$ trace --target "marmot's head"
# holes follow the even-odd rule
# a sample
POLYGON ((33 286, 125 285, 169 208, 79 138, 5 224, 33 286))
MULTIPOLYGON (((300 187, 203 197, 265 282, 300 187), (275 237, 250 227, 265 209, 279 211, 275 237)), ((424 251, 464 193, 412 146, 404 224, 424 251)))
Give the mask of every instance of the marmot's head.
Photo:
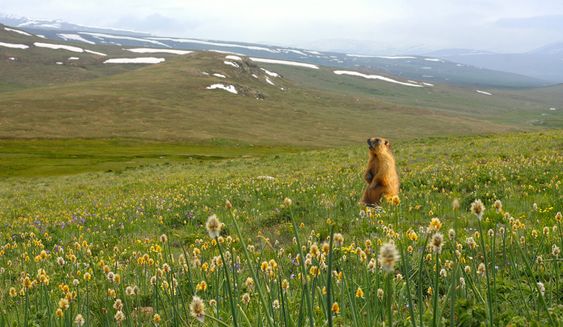
POLYGON ((391 150, 391 146, 390 142, 386 139, 379 137, 372 137, 367 140, 368 145, 370 153, 376 155, 382 153, 387 152, 391 150))

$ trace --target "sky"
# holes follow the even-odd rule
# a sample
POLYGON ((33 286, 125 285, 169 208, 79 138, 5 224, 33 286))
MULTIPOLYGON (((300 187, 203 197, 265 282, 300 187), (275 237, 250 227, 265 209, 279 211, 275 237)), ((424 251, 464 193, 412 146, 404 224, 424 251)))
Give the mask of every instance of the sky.
POLYGON ((72 23, 93 26, 120 28, 149 32, 161 36, 191 37, 221 40, 253 42, 327 50, 343 49, 360 53, 375 53, 404 52, 408 49, 422 49, 465 48, 504 52, 516 52, 527 51, 552 42, 563 42, 563 0, 349 0, 343 1, 323 0, 239 0, 235 1, 201 0, 71 0, 1 0, 0 13, 14 16, 24 16, 39 19, 59 19, 72 23))

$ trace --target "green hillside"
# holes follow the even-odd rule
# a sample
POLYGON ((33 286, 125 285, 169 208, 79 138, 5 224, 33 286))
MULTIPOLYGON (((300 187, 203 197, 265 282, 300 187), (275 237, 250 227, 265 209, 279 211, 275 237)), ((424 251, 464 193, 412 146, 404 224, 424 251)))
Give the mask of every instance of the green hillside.
MULTIPOLYGON (((0 128, 0 138, 69 138, 73 137, 90 138, 126 137, 167 140, 208 141, 214 139, 228 139, 257 144, 288 144, 312 146, 329 146, 357 142, 374 133, 403 138, 434 135, 483 133, 538 128, 529 122, 543 107, 535 104, 529 108, 518 108, 518 103, 507 96, 484 97, 468 90, 437 87, 413 88, 389 83, 335 75, 327 68, 316 70, 298 67, 287 68, 281 65, 267 67, 285 76, 270 79, 277 85, 270 85, 265 80, 267 75, 253 62, 246 60, 240 69, 223 64, 224 54, 195 53, 189 55, 170 58, 164 63, 87 81, 0 94, 2 124, 0 128), (233 84, 239 91, 237 95, 221 90, 206 90, 207 86, 217 83, 233 84), (202 72, 224 74, 227 78, 207 76, 202 72)), ((560 111, 552 114, 560 118, 560 111)))

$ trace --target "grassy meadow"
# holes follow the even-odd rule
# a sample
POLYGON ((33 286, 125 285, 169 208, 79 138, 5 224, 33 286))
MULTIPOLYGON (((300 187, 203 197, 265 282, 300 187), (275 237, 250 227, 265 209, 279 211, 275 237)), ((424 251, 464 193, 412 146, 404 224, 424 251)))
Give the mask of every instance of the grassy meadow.
POLYGON ((392 143, 402 183, 400 197, 377 211, 357 204, 363 188, 362 171, 367 158, 367 147, 360 145, 321 149, 237 147, 219 142, 198 146, 115 140, 34 141, 3 140, 2 171, 9 171, 0 182, 0 326, 292 326, 557 326, 563 318, 561 204, 561 179, 563 132, 550 131, 479 136, 402 139, 392 143), (185 158, 186 152, 202 156, 185 158), (61 174, 65 165, 72 174, 61 174))

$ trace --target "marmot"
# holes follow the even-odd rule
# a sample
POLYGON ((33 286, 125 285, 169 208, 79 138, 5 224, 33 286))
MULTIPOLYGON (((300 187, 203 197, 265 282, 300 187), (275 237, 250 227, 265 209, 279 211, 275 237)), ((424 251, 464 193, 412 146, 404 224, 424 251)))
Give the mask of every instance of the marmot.
POLYGON ((369 158, 367 167, 364 178, 368 185, 364 192, 361 202, 366 205, 379 205, 382 197, 390 198, 399 194, 399 178, 396 169, 395 160, 392 152, 390 142, 383 138, 375 137, 367 140, 369 148, 369 158))

